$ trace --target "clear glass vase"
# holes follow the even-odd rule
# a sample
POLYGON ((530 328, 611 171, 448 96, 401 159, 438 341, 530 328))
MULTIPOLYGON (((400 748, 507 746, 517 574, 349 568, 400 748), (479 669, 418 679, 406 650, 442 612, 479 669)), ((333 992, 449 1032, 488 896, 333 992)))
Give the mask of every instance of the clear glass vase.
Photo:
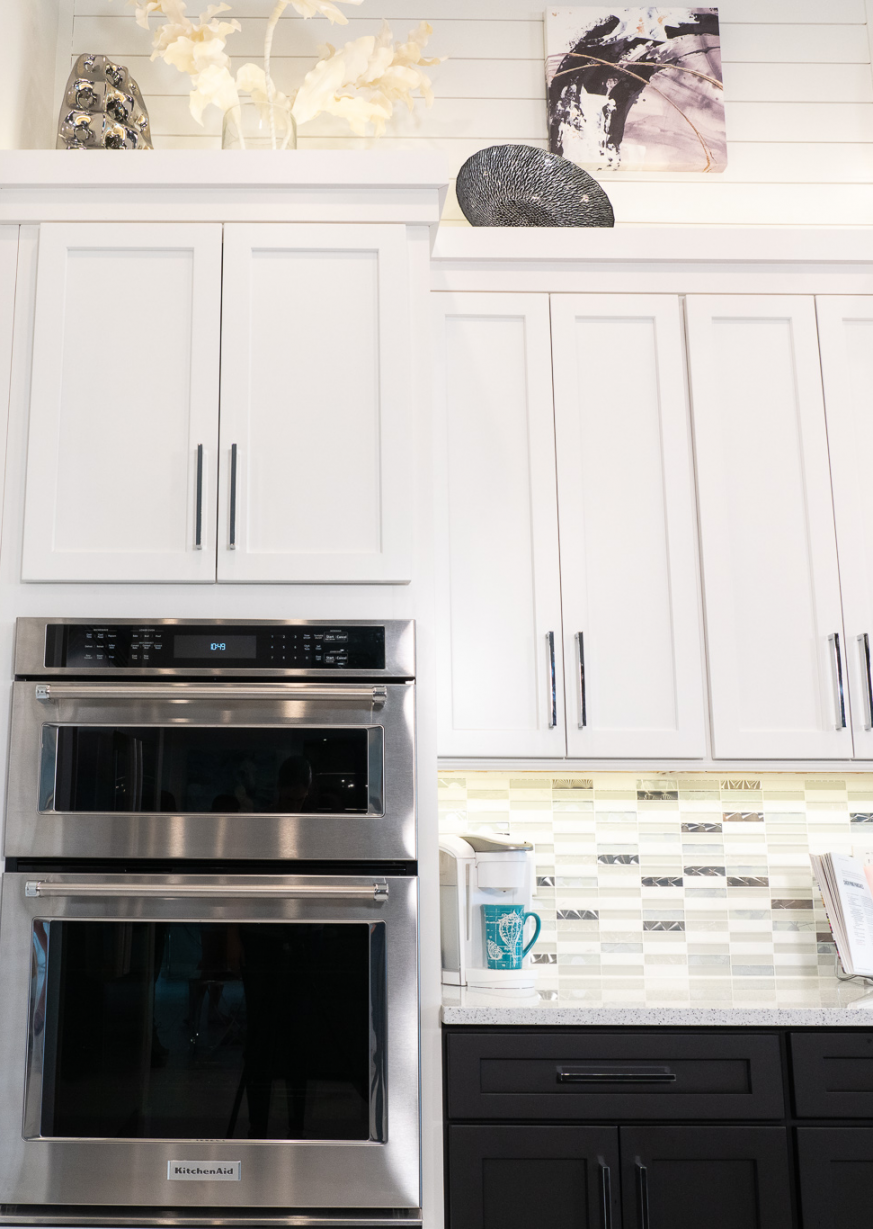
POLYGON ((296 148, 297 135, 295 122, 289 107, 276 104, 258 106, 252 100, 244 100, 239 105, 232 107, 225 112, 222 133, 222 149, 255 150, 292 150, 296 148))

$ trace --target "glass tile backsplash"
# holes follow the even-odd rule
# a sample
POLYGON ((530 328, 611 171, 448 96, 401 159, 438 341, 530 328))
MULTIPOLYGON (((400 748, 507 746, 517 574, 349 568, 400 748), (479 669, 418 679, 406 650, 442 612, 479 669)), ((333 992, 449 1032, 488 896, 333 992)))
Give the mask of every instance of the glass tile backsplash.
POLYGON ((528 838, 535 846, 537 888, 534 906, 544 925, 532 959, 542 968, 537 988, 547 997, 558 992, 594 1003, 644 993, 648 1002, 683 1000, 788 1002, 818 995, 818 976, 834 981, 834 945, 808 859, 808 853, 873 848, 873 773, 844 775, 767 773, 737 777, 698 773, 648 777, 616 773, 554 776, 546 773, 452 772, 439 775, 440 824, 442 832, 484 831, 528 838))

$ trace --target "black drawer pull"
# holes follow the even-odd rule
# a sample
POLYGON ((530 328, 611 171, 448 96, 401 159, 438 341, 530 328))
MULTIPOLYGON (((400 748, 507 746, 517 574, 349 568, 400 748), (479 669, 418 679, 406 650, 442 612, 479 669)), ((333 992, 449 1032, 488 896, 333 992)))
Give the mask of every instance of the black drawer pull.
POLYGON ((649 1197, 648 1190, 647 1169, 637 1158, 636 1163, 638 1186, 638 1197, 639 1229, 650 1229, 649 1210, 649 1197))
POLYGON ((588 1084, 619 1083, 674 1083, 678 1076, 666 1066, 639 1065, 635 1066, 625 1064, 609 1066, 591 1064, 580 1066, 557 1068, 556 1079, 557 1083, 588 1084))
POLYGON ((600 1167, 600 1172, 602 1207, 602 1225, 603 1229, 613 1229, 612 1212, 611 1175, 610 1168, 601 1162, 600 1167))

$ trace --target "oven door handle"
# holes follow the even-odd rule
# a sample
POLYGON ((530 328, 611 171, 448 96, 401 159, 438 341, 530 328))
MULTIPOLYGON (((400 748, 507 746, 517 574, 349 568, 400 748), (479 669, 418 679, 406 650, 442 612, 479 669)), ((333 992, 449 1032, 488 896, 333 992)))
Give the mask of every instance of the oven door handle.
POLYGON ((25 898, 48 897, 81 898, 108 897, 139 898, 244 898, 313 899, 364 898, 379 902, 388 900, 389 886, 386 881, 367 884, 331 885, 229 884, 218 885, 202 884, 176 884, 62 883, 43 881, 25 881, 25 898))
POLYGON ((232 700, 363 701, 375 706, 385 704, 388 689, 384 686, 324 686, 301 683, 284 683, 243 685, 231 684, 88 684, 55 683, 35 685, 35 697, 40 702, 52 702, 67 699, 173 701, 232 700))

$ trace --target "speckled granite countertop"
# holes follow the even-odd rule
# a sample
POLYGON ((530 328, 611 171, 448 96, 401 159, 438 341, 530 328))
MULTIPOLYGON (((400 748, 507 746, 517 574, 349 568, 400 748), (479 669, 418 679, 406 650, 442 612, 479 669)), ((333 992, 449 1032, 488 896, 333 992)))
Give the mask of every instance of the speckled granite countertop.
POLYGON ((873 986, 860 981, 840 982, 835 978, 814 980, 810 986, 800 986, 794 977, 764 986, 737 985, 738 978, 717 989, 689 984, 684 997, 675 986, 668 997, 648 987, 644 991, 627 988, 596 992, 547 988, 525 992, 472 990, 443 986, 442 1022, 447 1025, 537 1026, 816 1027, 873 1027, 873 986))

